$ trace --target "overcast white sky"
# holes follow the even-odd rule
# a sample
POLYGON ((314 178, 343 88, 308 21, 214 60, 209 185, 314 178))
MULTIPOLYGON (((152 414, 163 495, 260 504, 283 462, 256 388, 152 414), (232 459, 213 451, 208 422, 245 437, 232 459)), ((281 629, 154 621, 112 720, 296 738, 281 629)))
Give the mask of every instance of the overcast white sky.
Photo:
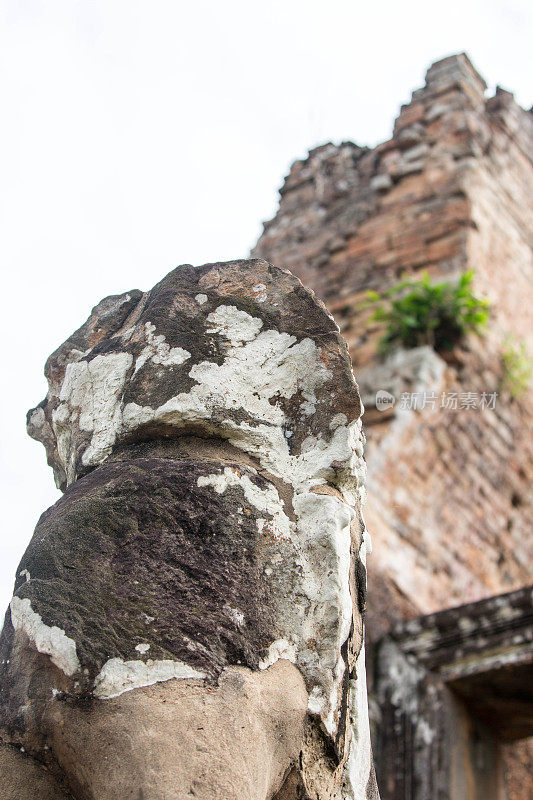
POLYGON ((3 380, 0 442, 2 510, 0 538, 0 607, 10 599, 15 569, 41 512, 58 498, 42 447, 25 435, 25 411, 43 398, 47 389, 42 373, 46 357, 85 320, 92 306, 104 296, 133 288, 148 289, 175 265, 245 257, 261 231, 260 222, 275 213, 278 189, 292 161, 323 140, 349 140, 371 145, 388 138, 400 105, 420 85, 431 61, 465 49, 490 85, 502 84, 527 108, 533 103, 531 57, 533 6, 526 0, 477 0, 357 2, 353 0, 221 0, 185 2, 177 0, 0 0, 0 247, 2 270, 1 359, 3 380))

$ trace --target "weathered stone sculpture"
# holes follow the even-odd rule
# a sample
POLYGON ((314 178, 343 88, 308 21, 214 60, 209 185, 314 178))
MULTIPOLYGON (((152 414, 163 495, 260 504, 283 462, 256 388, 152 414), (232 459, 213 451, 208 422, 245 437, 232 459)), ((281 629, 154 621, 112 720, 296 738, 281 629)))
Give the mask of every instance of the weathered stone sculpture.
POLYGON ((28 417, 29 434, 43 442, 64 498, 43 514, 20 566, 0 642, 0 667, 2 800, 34 798, 247 800, 376 797, 368 730, 363 641, 366 535, 360 512, 364 475, 360 401, 344 342, 326 308, 289 273, 260 260, 178 267, 146 294, 136 291, 101 301, 84 325, 47 360, 48 396, 28 417))

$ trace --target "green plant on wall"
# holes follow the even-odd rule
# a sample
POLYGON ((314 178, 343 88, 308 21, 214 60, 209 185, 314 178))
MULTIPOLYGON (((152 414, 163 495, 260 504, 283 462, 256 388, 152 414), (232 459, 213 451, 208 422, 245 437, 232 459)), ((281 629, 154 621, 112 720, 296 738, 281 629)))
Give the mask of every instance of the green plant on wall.
POLYGON ((503 375, 502 379, 501 388, 509 392, 512 397, 517 398, 521 397, 527 389, 533 375, 533 360, 528 351, 526 343, 522 340, 518 340, 513 336, 510 335, 505 338, 501 354, 503 375))
POLYGON ((487 323, 489 315, 489 300, 476 297, 472 290, 473 270, 462 274, 456 282, 432 283, 428 274, 424 273, 421 279, 405 279, 383 293, 368 292, 365 306, 376 305, 371 318, 385 326, 385 332, 380 341, 380 353, 385 354, 395 347, 411 348, 428 344, 438 351, 450 350, 468 332, 480 333, 487 323))

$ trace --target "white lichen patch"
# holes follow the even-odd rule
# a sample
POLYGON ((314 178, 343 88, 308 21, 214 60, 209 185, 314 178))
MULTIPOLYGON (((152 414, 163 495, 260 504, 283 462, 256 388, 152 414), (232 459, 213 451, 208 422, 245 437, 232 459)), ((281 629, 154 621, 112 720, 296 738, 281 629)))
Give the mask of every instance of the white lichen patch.
POLYGON ((355 670, 356 678, 350 681, 350 719, 351 735, 348 758, 345 765, 343 779, 343 800, 363 800, 366 796, 365 790, 368 783, 372 766, 372 756, 368 707, 365 661, 365 651, 363 645, 357 659, 355 670))
MULTIPOLYGON (((311 688, 309 710, 320 716, 327 730, 333 735, 338 725, 345 668, 341 653, 342 646, 350 634, 353 608, 349 587, 351 538, 350 527, 356 512, 338 496, 308 492, 296 492, 293 501, 297 523, 288 522, 287 537, 276 541, 268 535, 270 564, 291 564, 292 582, 286 584, 283 595, 279 598, 278 629, 283 635, 270 646, 268 653, 259 664, 261 669, 267 668, 280 658, 287 658, 298 664, 311 688)), ((224 489, 229 474, 209 476, 211 485, 224 489)), ((274 575, 273 567, 266 566, 264 573, 267 579, 274 575)), ((265 520, 258 519, 259 534, 264 529, 265 520)), ((264 497, 255 502, 260 504, 264 497)), ((271 514, 276 507, 270 507, 271 514)), ((239 483, 234 478, 231 483, 239 483)), ((249 499, 250 505, 256 504, 249 499)))
POLYGON ((205 679, 205 674, 180 661, 166 660, 136 660, 124 661, 119 658, 112 658, 105 663, 95 680, 93 692, 95 696, 101 699, 108 699, 119 696, 125 692, 173 679, 205 679))
POLYGON ((225 610, 228 615, 232 620, 238 627, 243 627, 245 622, 245 618, 243 612, 236 608, 234 608, 228 605, 225 605, 225 610))
POLYGON ((252 287, 252 290, 255 294, 257 302, 264 302, 267 298, 266 285, 262 283, 258 283, 252 287))
POLYGON ((329 426, 330 430, 334 430, 338 427, 342 425, 346 425, 348 423, 348 419, 344 413, 337 413, 330 419, 329 426))
POLYGON ((29 419, 29 425, 30 425, 36 428, 40 428, 44 425, 45 421, 45 416, 43 408, 37 407, 32 413, 29 419))
POLYGON ((281 639, 275 641, 269 646, 267 656, 259 662, 259 668, 262 670, 266 669, 274 664, 280 659, 286 659, 294 663, 296 662, 297 654, 297 649, 295 644, 285 639, 281 639))
POLYGON ((255 338, 263 326, 263 321, 250 315, 234 306, 220 305, 216 310, 207 316, 207 322, 213 327, 207 328, 207 333, 219 333, 229 340, 233 346, 237 346, 245 342, 249 342, 255 338))
POLYGON ((293 525, 283 510, 283 503, 275 487, 271 484, 262 489, 254 483, 247 474, 243 474, 235 468, 225 467, 223 472, 198 477, 197 486, 212 486, 217 493, 222 494, 229 486, 239 486, 243 491, 247 502, 262 513, 267 513, 273 517, 269 527, 269 533, 285 538, 290 538, 293 525))
POLYGON ((99 355, 90 361, 81 361, 68 364, 66 370, 59 398, 61 403, 53 413, 52 417, 54 430, 57 440, 58 452, 69 481, 75 479, 74 452, 71 443, 74 410, 78 418, 77 423, 80 429, 92 433, 92 439, 83 454, 82 461, 87 466, 98 464, 109 454, 121 424, 121 395, 124 385, 126 374, 133 361, 132 354, 120 352, 107 355, 99 355))
POLYGON ((372 541, 370 535, 368 531, 365 526, 363 533, 358 555, 365 568, 367 563, 367 558, 372 552, 372 541))
POLYGON ((172 347, 167 343, 164 335, 155 335, 156 327, 151 323, 146 321, 144 331, 147 344, 136 359, 134 373, 135 374, 140 370, 149 359, 155 364, 159 364, 165 366, 181 365, 191 357, 191 353, 180 347, 172 347))
POLYGON ((298 594, 289 605, 286 621, 291 629, 300 631, 298 639, 298 661, 309 683, 314 685, 310 694, 310 711, 320 716, 328 732, 333 734, 337 723, 337 713, 340 706, 345 666, 341 654, 342 646, 349 636, 353 610, 349 587, 351 534, 350 526, 354 516, 353 509, 336 496, 308 493, 297 495, 293 502, 298 519, 297 536, 300 558, 301 577, 297 587, 298 594))
POLYGON ((200 305, 204 305, 207 301, 208 299, 207 295, 203 294, 204 293, 200 293, 195 296, 195 298, 196 302, 200 305))
POLYGON ((339 656, 333 668, 332 673, 331 680, 319 683, 313 687, 310 693, 308 701, 308 713, 320 716, 326 731, 334 738, 339 725, 341 709, 341 689, 343 682, 346 666, 343 657, 339 656))
POLYGON ((26 569, 24 569, 19 572, 19 577, 24 577, 26 582, 30 581, 31 580, 31 576, 29 571, 26 569))
POLYGON ((131 326, 120 334, 120 337, 122 341, 127 342, 131 340, 132 336, 135 331, 135 326, 131 326))
POLYGON ((28 598, 21 598, 14 596, 10 603, 11 620, 14 630, 23 632, 33 644, 38 652, 48 655, 54 665, 60 669, 69 677, 80 670, 80 664, 77 656, 76 643, 66 635, 64 630, 56 626, 49 626, 43 623, 41 616, 32 609, 31 602, 28 598))
POLYGON ((146 643, 140 643, 135 646, 135 650, 142 654, 143 656, 150 648, 150 644, 146 643))

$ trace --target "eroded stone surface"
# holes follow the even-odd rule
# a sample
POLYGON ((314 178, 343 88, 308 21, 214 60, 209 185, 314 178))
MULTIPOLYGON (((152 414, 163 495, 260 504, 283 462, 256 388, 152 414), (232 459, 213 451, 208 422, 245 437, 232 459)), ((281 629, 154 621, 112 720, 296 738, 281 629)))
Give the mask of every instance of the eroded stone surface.
MULTIPOLYGON (((230 669, 246 670, 254 686, 270 681, 270 674, 302 676, 305 696, 301 730, 272 779, 256 776, 254 792, 234 782, 228 762, 217 796, 230 796, 230 784, 238 796, 269 798, 279 790, 295 799, 304 790, 319 798, 363 797, 367 786, 374 787, 368 727, 362 641, 366 585, 365 557, 370 544, 361 516, 364 476, 361 405, 346 347, 328 311, 291 274, 259 260, 177 268, 148 293, 135 292, 101 301, 85 325, 47 360, 48 396, 28 417, 28 432, 43 443, 64 497, 43 515, 17 572, 15 591, 0 640, 2 724, 7 736, 42 761, 56 758, 75 796, 94 791, 81 755, 73 756, 72 720, 86 708, 97 710, 102 703, 134 714, 155 691, 163 703, 177 691, 196 697, 197 687, 218 697, 230 669)), ((287 704, 302 705, 288 677, 287 704)), ((183 788, 179 773, 164 780, 183 788)))
POLYGON ((63 789, 55 778, 46 767, 37 763, 34 759, 12 747, 0 745, 0 773, 2 777, 1 795, 3 800, 71 800, 71 795, 63 789))
POLYGON ((162 800, 172 797, 230 800, 239 797, 255 800, 273 796, 282 784, 288 765, 298 762, 306 715, 307 691, 297 668, 283 660, 267 670, 256 673, 242 667, 227 667, 216 687, 179 679, 157 684, 136 692, 127 692, 116 698, 93 704, 57 705, 49 707, 44 723, 54 754, 64 771, 70 775, 75 795, 81 797, 88 790, 93 800, 127 800, 139 797, 162 800))

